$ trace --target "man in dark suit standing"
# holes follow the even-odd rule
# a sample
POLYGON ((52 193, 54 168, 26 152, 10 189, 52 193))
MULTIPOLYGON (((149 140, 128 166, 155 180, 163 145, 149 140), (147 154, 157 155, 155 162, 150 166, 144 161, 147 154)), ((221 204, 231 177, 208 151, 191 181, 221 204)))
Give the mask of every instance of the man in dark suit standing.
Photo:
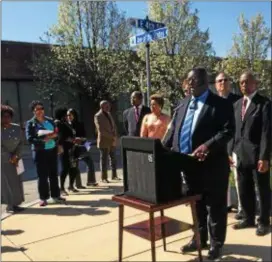
POLYGON ((143 105, 142 104, 143 96, 141 92, 137 91, 136 91, 131 94, 131 101, 132 107, 128 109, 123 112, 123 117, 124 129, 126 133, 126 135, 131 136, 140 136, 140 132, 142 121, 145 115, 151 113, 151 112, 150 108, 143 105))
MULTIPOLYGON (((229 78, 224 72, 220 72, 216 77, 215 84, 216 89, 219 96, 226 99, 231 103, 233 104, 238 100, 242 97, 241 96, 236 94, 233 94, 231 91, 230 79, 229 78)), ((237 205, 238 211, 235 217, 237 220, 242 219, 242 213, 241 202, 240 202, 237 177, 237 171, 235 166, 233 163, 232 169, 234 176, 235 185, 236 189, 238 202, 237 205)), ((231 188, 229 184, 228 193, 228 211, 231 211, 233 204, 231 196, 231 188)), ((231 152, 232 140, 231 140, 228 145, 229 156, 232 158, 232 153, 234 152, 231 152)))
MULTIPOLYGON (((229 174, 229 162, 227 150, 227 144, 233 135, 234 129, 234 124, 233 107, 228 101, 212 93, 208 87, 208 77, 205 68, 195 68, 187 75, 188 85, 192 93, 184 99, 177 108, 171 123, 163 141, 164 146, 170 148, 174 151, 191 155, 197 159, 196 165, 187 170, 183 170, 185 180, 187 184, 190 194, 202 194, 203 198, 196 204, 202 248, 207 248, 208 232, 209 230, 210 242, 209 259, 217 259, 221 254, 221 250, 225 240, 226 235, 227 215, 227 193, 229 174)), ((197 250, 196 240, 195 237, 180 250, 184 253, 197 250)))
POLYGON ((243 97, 234 104, 236 128, 233 146, 233 151, 237 156, 238 181, 241 203, 244 214, 244 219, 234 226, 234 229, 241 229, 255 226, 255 210, 256 196, 254 188, 255 182, 259 193, 260 207, 260 216, 258 220, 258 225, 256 233, 259 237, 265 235, 269 232, 271 200, 270 175, 269 165, 271 154, 271 101, 257 92, 257 82, 254 76, 251 72, 244 72, 240 78, 240 86, 243 97))

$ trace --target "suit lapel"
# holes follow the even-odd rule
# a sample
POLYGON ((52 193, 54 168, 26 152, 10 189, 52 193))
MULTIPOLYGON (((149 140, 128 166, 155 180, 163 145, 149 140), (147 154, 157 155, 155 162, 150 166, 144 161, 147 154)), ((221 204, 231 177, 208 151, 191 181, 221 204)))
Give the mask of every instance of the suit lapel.
POLYGON ((205 116, 209 108, 209 102, 212 98, 212 95, 210 91, 208 95, 208 96, 204 104, 203 105, 203 106, 199 115, 194 129, 194 134, 197 129, 199 124, 205 116))
POLYGON ((178 113, 176 126, 179 128, 180 128, 183 121, 186 115, 187 110, 191 97, 190 95, 190 97, 186 97, 181 103, 178 107, 178 113))
POLYGON ((241 112, 242 108, 242 102, 243 100, 241 99, 237 102, 235 110, 236 127, 238 129, 242 127, 242 118, 241 114, 242 110, 241 112))
POLYGON ((255 111, 256 107, 256 102, 255 104, 257 94, 256 94, 251 101, 249 106, 246 112, 244 117, 243 124, 247 121, 250 115, 255 111))

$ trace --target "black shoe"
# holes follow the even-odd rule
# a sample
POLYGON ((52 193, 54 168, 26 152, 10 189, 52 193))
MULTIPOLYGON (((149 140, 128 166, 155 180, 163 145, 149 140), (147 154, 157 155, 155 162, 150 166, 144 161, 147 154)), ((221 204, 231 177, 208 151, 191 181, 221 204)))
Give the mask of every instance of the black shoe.
POLYGON ((14 213, 15 212, 21 212, 25 210, 25 208, 18 206, 13 206, 14 213))
POLYGON ((79 192, 76 188, 72 187, 70 187, 69 186, 68 191, 71 191, 75 193, 79 192))
POLYGON ((210 260, 214 260, 220 257, 222 253, 222 248, 219 246, 214 246, 216 247, 211 247, 208 253, 208 257, 206 257, 210 260))
POLYGON ((244 217, 243 212, 239 211, 241 212, 239 212, 235 215, 235 219, 238 220, 242 220, 244 217))
POLYGON ((86 189, 86 187, 85 187, 81 185, 82 186, 77 186, 77 189, 86 189))
POLYGON ((269 233, 270 229, 270 228, 271 227, 260 224, 258 224, 257 230, 256 231, 256 235, 259 236, 264 236, 269 233))
POLYGON ((230 213, 232 212, 232 206, 230 206, 227 208, 227 212, 230 213))
POLYGON ((64 196, 68 196, 69 195, 67 191, 63 190, 62 191, 61 189, 60 194, 64 196))
POLYGON ((248 222, 244 220, 240 221, 237 225, 236 223, 233 227, 234 230, 238 230, 248 228, 255 227, 255 223, 253 222, 248 222))
POLYGON ((112 180, 121 180, 121 178, 119 178, 116 176, 117 177, 113 177, 112 180))
MULTIPOLYGON (((180 249, 182 253, 185 253, 197 251, 197 244, 195 240, 193 240, 186 245, 182 247, 180 248, 182 249, 180 249)), ((206 242, 202 243, 204 242, 201 243, 201 248, 204 249, 208 247, 207 243, 206 242)))
POLYGON ((98 186, 98 183, 94 182, 95 183, 87 183, 87 186, 91 186, 95 187, 98 186))

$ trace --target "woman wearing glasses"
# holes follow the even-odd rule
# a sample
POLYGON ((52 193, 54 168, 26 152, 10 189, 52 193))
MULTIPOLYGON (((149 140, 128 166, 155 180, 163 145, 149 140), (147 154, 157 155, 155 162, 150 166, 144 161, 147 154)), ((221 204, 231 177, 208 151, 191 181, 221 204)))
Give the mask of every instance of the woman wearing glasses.
POLYGON ((61 203, 66 200, 60 197, 60 191, 58 181, 58 152, 57 145, 58 133, 57 129, 53 120, 45 116, 43 103, 39 101, 33 101, 30 106, 32 112, 34 116, 26 124, 26 137, 28 141, 32 147, 33 155, 36 166, 38 177, 38 188, 40 199, 40 206, 47 206, 47 200, 51 197, 54 203, 61 203))

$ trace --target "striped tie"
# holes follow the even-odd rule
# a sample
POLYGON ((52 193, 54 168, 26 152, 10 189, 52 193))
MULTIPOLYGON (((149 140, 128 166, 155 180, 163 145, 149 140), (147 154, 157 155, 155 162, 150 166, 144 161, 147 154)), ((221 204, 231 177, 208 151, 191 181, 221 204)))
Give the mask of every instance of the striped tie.
POLYGON ((197 101, 198 100, 194 99, 189 107, 189 112, 187 112, 186 117, 184 121, 183 125, 181 129, 180 140, 180 152, 186 154, 192 153, 190 152, 192 151, 191 144, 191 133, 192 125, 194 117, 195 111, 197 108, 197 101))

